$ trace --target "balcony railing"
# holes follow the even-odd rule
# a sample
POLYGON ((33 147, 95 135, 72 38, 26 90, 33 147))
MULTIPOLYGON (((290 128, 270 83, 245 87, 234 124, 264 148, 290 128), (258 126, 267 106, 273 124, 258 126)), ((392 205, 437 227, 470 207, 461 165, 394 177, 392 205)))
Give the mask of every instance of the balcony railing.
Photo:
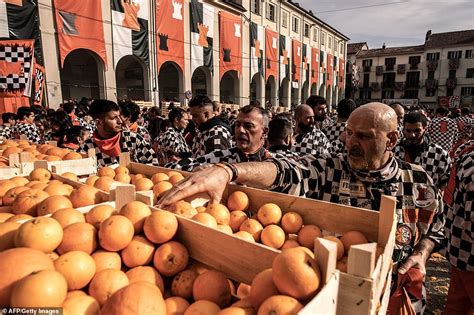
POLYGON ((395 82, 395 86, 394 84, 395 90, 399 91, 403 91, 405 87, 405 83, 403 82, 395 82))
POLYGON ((454 89, 456 87, 457 83, 457 79, 455 78, 448 78, 446 81, 446 87, 450 89, 454 89))
POLYGON ((408 88, 419 88, 420 86, 420 82, 418 81, 414 81, 415 80, 411 81, 407 81, 405 84, 405 87, 408 88))
POLYGON ((382 66, 376 66, 376 75, 383 75, 384 71, 384 67, 382 66))
POLYGON ((438 60, 430 60, 428 61, 427 62, 427 66, 428 70, 433 71, 435 71, 437 69, 438 65, 438 60))
POLYGON ((437 89, 438 87, 438 80, 432 79, 428 79, 425 81, 425 85, 426 89, 437 89))
POLYGON ((397 74, 405 74, 406 70, 406 65, 404 64, 400 64, 398 65, 397 66, 397 74))
POLYGON ((457 58, 455 59, 449 59, 449 69, 452 70, 458 69, 459 67, 460 60, 457 58))

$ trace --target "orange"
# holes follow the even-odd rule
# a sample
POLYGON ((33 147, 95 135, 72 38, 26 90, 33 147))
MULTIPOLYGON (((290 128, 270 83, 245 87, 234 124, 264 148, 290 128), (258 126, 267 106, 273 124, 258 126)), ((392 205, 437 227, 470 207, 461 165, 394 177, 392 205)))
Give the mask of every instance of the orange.
POLYGON ((188 307, 184 313, 184 315, 199 315, 203 314, 210 315, 216 315, 220 312, 220 308, 217 304, 210 301, 205 300, 201 300, 193 303, 188 307))
POLYGON ((83 251, 90 254, 97 248, 97 232, 95 228, 91 225, 87 223, 78 222, 69 225, 64 228, 64 232, 63 239, 57 250, 58 254, 63 254, 70 251, 78 250, 83 251))
POLYGON ((26 221, 33 218, 31 215, 25 214, 18 214, 20 215, 15 215, 10 217, 5 220, 5 222, 15 222, 26 221))
POLYGON ((115 182, 113 178, 105 176, 101 177, 99 177, 94 183, 94 187, 103 191, 108 192, 110 191, 112 186, 115 182))
POLYGON ((285 241, 285 233, 282 228, 276 225, 271 224, 273 225, 269 225, 264 228, 261 234, 261 241, 263 244, 273 248, 277 249, 281 248, 285 241))
POLYGON ((229 305, 231 300, 231 293, 229 285, 226 276, 221 272, 213 270, 209 270, 199 275, 195 280, 193 284, 193 297, 195 301, 204 300, 210 301, 215 303, 221 307, 225 307, 229 305))
POLYGON ((281 222, 281 225, 284 231, 289 234, 297 234, 298 232, 301 228, 303 224, 303 221, 302 216, 295 212, 288 212, 283 215, 281 222))
POLYGON ((358 231, 349 231, 345 233, 344 233, 340 239, 340 240, 344 245, 345 252, 348 254, 349 250, 352 245, 364 244, 368 243, 368 241, 364 234, 358 231))
POLYGON ((163 173, 157 173, 153 175, 151 179, 154 185, 155 184, 156 184, 163 181, 168 181, 170 177, 167 174, 163 173))
POLYGON ((130 283, 139 282, 141 281, 148 282, 158 287, 163 294, 164 290, 164 284, 163 280, 161 276, 153 267, 149 266, 138 266, 128 270, 126 273, 130 283))
POLYGON ((268 226, 266 225, 274 224, 278 225, 279 224, 282 217, 282 212, 279 206, 275 204, 271 203, 268 203, 261 206, 258 211, 257 214, 258 219, 263 226, 268 226))
POLYGON ((131 201, 122 207, 119 214, 124 216, 128 218, 132 223, 134 227, 135 234, 141 233, 143 229, 143 225, 145 221, 146 217, 148 217, 151 213, 150 207, 142 202, 138 201, 131 201))
POLYGON ((94 186, 95 182, 96 181, 100 178, 98 177, 100 176, 92 175, 90 176, 86 179, 85 184, 89 186, 94 186))
POLYGON ((106 269, 99 272, 97 272, 90 282, 88 291, 90 296, 96 299, 98 303, 102 306, 113 294, 122 288, 123 288, 130 284, 128 278, 124 272, 120 270, 110 269, 106 269))
POLYGON ((49 170, 42 168, 36 168, 38 169, 34 169, 29 175, 29 177, 30 181, 34 181, 47 182, 51 179, 51 173, 49 170))
POLYGON ((90 256, 94 259, 96 268, 96 272, 98 272, 105 269, 112 269, 121 270, 122 263, 121 258, 119 254, 115 252, 110 252, 102 250, 97 250, 90 256))
POLYGON ((286 240, 280 249, 283 250, 288 248, 292 248, 302 246, 295 240, 287 239, 289 240, 286 240))
POLYGON ((100 307, 97 301, 92 297, 84 293, 79 296, 67 297, 62 306, 63 314, 82 314, 86 315, 99 314, 100 307))
POLYGON ((155 196, 159 197, 172 188, 173 186, 170 182, 166 181, 162 181, 155 184, 152 189, 155 196))
POLYGON ((21 176, 16 176, 10 179, 10 180, 14 182, 19 186, 23 186, 27 184, 30 181, 26 178, 21 176))
POLYGON ((326 239, 336 243, 337 245, 337 260, 340 260, 344 255, 344 245, 339 238, 338 238, 334 236, 325 236, 324 239, 326 239))
POLYGON ((192 219, 203 224, 215 229, 217 228, 217 222, 215 218, 211 215, 208 213, 199 213, 195 215, 194 215, 192 219))
POLYGON ((165 302, 167 313, 168 314, 184 314, 184 313, 189 306, 190 305, 188 301, 181 297, 177 296, 173 296, 166 299, 165 298, 165 302))
POLYGON ((289 296, 281 295, 274 295, 265 300, 260 307, 258 313, 262 315, 283 314, 297 314, 304 306, 296 299, 289 296))
MULTIPOLYGON (((6 212, 4 213, 0 213, 0 223, 3 223, 10 218, 14 216, 12 213, 6 212)), ((5 208, 7 207, 2 207, 5 208)), ((11 212, 11 209, 10 210, 11 212)))
POLYGON ((251 242, 255 242, 255 240, 253 236, 248 232, 244 231, 241 231, 237 232, 233 235, 244 240, 251 242))
POLYGON ((114 178, 114 180, 123 184, 130 184, 131 180, 131 179, 130 175, 123 173, 119 174, 117 174, 114 178))
POLYGON ((69 209, 61 209, 57 211, 52 214, 52 218, 53 218, 59 222, 63 229, 69 225, 80 222, 85 223, 86 221, 84 215, 80 212, 72 208, 67 208, 69 209))
POLYGON ((100 168, 97 174, 99 177, 103 177, 106 176, 112 178, 114 178, 116 174, 114 170, 112 168, 105 166, 107 167, 104 167, 100 168))
POLYGON ((320 228, 314 225, 304 225, 300 230, 298 234, 298 242, 303 246, 308 248, 313 251, 315 246, 314 243, 316 238, 321 237, 322 237, 322 232, 320 228))
POLYGON ((53 155, 49 155, 45 157, 45 160, 48 161, 60 161, 62 160, 61 157, 53 155))
POLYGON ((98 205, 94 207, 91 210, 85 214, 85 219, 87 223, 91 224, 96 228, 98 229, 101 223, 108 218, 117 213, 117 212, 114 207, 113 207, 109 205, 98 205))
POLYGON ((15 234, 17 230, 20 226, 20 223, 16 222, 7 222, 5 223, 0 223, 0 252, 10 248, 14 247, 14 240, 15 234))
POLYGON ((43 190, 51 196, 70 196, 70 195, 73 190, 72 186, 65 184, 48 184, 48 186, 43 189, 43 190))
POLYGON ((231 228, 233 232, 237 232, 244 221, 248 219, 248 217, 245 212, 239 210, 235 210, 230 213, 230 218, 229 225, 231 228))
POLYGON ((62 274, 53 270, 43 270, 36 273, 33 273, 17 282, 12 291, 10 307, 61 307, 67 295, 67 282, 62 274))
POLYGON ((35 189, 30 189, 20 193, 15 199, 12 205, 12 210, 14 214, 28 214, 36 217, 38 205, 44 200, 50 196, 47 193, 41 190, 35 189))
POLYGON ((88 254, 84 252, 80 251, 71 251, 58 257, 54 262, 55 267, 56 271, 60 272, 65 278, 67 282, 68 290, 76 290, 84 288, 92 279, 96 272, 96 267, 94 259, 88 254))
POLYGON ((8 191, 13 188, 18 187, 18 184, 15 182, 11 180, 5 180, 7 181, 0 182, 0 197, 4 197, 4 196, 7 192, 8 191))
POLYGON ((184 179, 184 176, 180 174, 175 174, 177 175, 174 175, 169 178, 169 182, 174 185, 178 183, 179 182, 184 179))
POLYGON ((198 213, 196 209, 188 202, 184 201, 178 201, 178 202, 174 204, 169 207, 169 211, 187 218, 192 218, 194 215, 198 213))
POLYGON ((250 292, 249 296, 250 302, 255 309, 258 309, 263 302, 270 297, 274 295, 278 295, 279 293, 276 287, 273 282, 273 276, 272 269, 270 268, 262 271, 256 275, 252 281, 250 288, 250 292))
POLYGON ((173 276, 186 268, 189 259, 189 255, 188 251, 185 246, 178 242, 174 241, 170 241, 159 246, 155 252, 153 260, 154 265, 161 275, 168 276, 173 276))
POLYGON ((239 191, 234 191, 234 192, 230 194, 227 201, 227 205, 230 211, 245 211, 248 209, 249 205, 249 199, 246 193, 239 191))
POLYGON ((212 215, 216 220, 218 224, 228 225, 230 220, 230 213, 226 206, 225 206, 221 204, 211 204, 213 205, 209 205, 206 209, 206 213, 208 213, 212 215))
MULTIPOLYGON (((79 180, 78 176, 74 173, 70 172, 66 172, 60 175, 63 177, 69 179, 73 181, 78 182, 79 180)), ((73 153, 75 153, 74 151, 73 153)))
POLYGON ((69 199, 69 198, 64 196, 58 195, 54 196, 51 196, 47 198, 40 203, 37 208, 37 215, 39 216, 43 216, 49 214, 51 214, 61 209, 72 208, 72 203, 69 199))
POLYGON ((172 282, 171 287, 171 292, 173 296, 177 296, 189 300, 192 298, 193 290, 193 284, 195 280, 199 274, 195 270, 187 269, 182 271, 175 275, 172 282))
POLYGON ((123 263, 129 268, 146 265, 150 263, 153 257, 154 251, 155 250, 154 245, 143 236, 134 236, 128 245, 121 251, 121 255, 123 263))
POLYGON ((117 166, 119 167, 115 168, 114 173, 115 171, 115 175, 124 174, 129 175, 130 173, 129 169, 127 167, 123 166, 117 166))
POLYGON ((260 223, 260 222, 254 219, 246 219, 241 225, 239 229, 240 231, 244 231, 250 233, 254 239, 254 240, 258 242, 260 240, 260 236, 263 229, 263 227, 260 223))
POLYGON ((170 241, 175 235, 177 231, 178 227, 178 221, 176 217, 171 213, 161 210, 157 211, 153 211, 151 215, 146 218, 144 223, 143 228, 144 233, 148 240, 156 244, 161 244, 170 241))
POLYGON ((233 233, 233 231, 230 226, 226 225, 217 225, 217 229, 224 233, 229 234, 227 235, 232 235, 233 233))
POLYGON ((76 152, 70 152, 68 153, 61 158, 64 160, 75 160, 82 159, 82 155, 76 152))
POLYGON ((62 158, 62 157, 66 155, 66 151, 64 151, 60 148, 56 148, 54 147, 46 151, 46 154, 50 156, 55 156, 60 158, 61 160, 62 158))
POLYGON ((5 193, 2 199, 3 203, 3 206, 11 206, 13 203, 16 197, 19 194, 24 191, 30 189, 27 187, 23 186, 19 186, 10 189, 5 193))
POLYGON ((83 207, 93 205, 102 202, 102 198, 99 189, 89 186, 85 185, 73 190, 70 196, 70 200, 75 208, 83 207))
POLYGON ((137 180, 136 181, 134 184, 136 188, 136 191, 141 191, 152 190, 154 185, 152 181, 150 179, 146 178, 141 178, 137 180))
POLYGON ((6 158, 10 158, 8 157, 12 154, 21 153, 22 151, 23 150, 17 147, 10 147, 8 148, 7 148, 3 151, 2 156, 6 158))
POLYGON ((134 228, 132 223, 129 219, 124 216, 120 215, 115 215, 108 218, 101 223, 99 229, 98 234, 100 246, 104 249, 111 251, 118 251, 126 248, 131 241, 134 235, 134 228))
POLYGON ((337 263, 335 268, 342 272, 347 273, 347 266, 348 258, 347 256, 343 256, 337 263))
POLYGON ((40 250, 46 253, 54 251, 60 244, 63 238, 63 230, 60 224, 55 219, 46 217, 40 217, 29 221, 21 225, 16 232, 14 242, 16 247, 27 247, 40 250))

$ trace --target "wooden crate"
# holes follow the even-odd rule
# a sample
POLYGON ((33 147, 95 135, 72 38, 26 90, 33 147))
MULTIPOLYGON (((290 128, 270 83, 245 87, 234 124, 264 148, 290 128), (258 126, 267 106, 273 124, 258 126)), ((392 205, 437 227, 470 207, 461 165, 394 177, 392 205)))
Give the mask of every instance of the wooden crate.
MULTIPOLYGON (((262 271, 272 267, 273 259, 281 252, 258 243, 252 243, 222 232, 181 216, 175 215, 178 220, 178 230, 176 238, 186 246, 192 259, 222 272, 234 281, 250 284, 255 276, 262 271)), ((337 248, 335 243, 324 239, 315 239, 315 251, 319 267, 322 273, 322 287, 318 293, 299 313, 303 315, 326 314, 336 314, 340 276, 340 272, 335 269, 337 254, 337 248)), ((134 185, 121 185, 116 187, 116 209, 119 209, 128 202, 142 199, 141 192, 135 192, 134 185)), ((151 207, 152 211, 165 211, 160 209, 151 207)))

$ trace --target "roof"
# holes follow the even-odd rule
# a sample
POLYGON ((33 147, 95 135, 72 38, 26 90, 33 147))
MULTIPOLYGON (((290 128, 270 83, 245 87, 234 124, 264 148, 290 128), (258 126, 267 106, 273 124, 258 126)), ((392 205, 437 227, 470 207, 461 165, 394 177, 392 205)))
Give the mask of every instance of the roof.
POLYGON ((440 48, 448 46, 455 46, 474 45, 474 30, 466 30, 462 31, 446 32, 442 33, 430 34, 429 30, 427 36, 425 43, 425 48, 428 49, 436 48, 440 48))
POLYGON ((356 43, 348 43, 347 48, 347 53, 348 55, 353 54, 355 54, 362 50, 363 47, 366 46, 367 46, 367 42, 360 42, 356 43))
POLYGON ((387 55, 418 54, 422 54, 424 51, 424 45, 420 45, 416 46, 412 46, 394 47, 390 47, 373 49, 363 50, 359 52, 358 57, 366 58, 367 57, 374 57, 387 55))

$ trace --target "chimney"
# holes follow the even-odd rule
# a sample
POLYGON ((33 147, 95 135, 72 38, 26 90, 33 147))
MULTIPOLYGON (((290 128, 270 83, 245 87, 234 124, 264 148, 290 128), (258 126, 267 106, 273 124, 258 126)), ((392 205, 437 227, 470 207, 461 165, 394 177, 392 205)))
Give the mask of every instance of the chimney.
POLYGON ((432 30, 428 30, 425 37, 425 41, 428 41, 430 36, 431 36, 432 32, 432 30))
POLYGON ((383 42, 382 49, 385 49, 386 48, 386 44, 384 43, 383 42))

